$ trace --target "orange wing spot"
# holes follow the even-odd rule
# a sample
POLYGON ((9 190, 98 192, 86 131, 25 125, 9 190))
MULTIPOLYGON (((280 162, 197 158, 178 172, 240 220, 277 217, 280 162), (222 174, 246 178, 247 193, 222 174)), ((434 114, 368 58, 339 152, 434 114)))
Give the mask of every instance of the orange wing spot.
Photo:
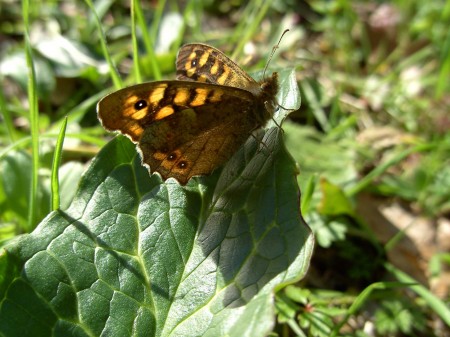
POLYGON ((219 66, 219 62, 216 58, 214 65, 211 68, 210 72, 213 76, 214 75, 218 72, 219 66))
POLYGON ((188 162, 177 153, 177 157, 178 161, 171 167, 170 171, 176 173, 184 175, 186 170, 190 166, 188 162))
POLYGON ((155 120, 160 120, 165 118, 169 116, 174 113, 174 110, 172 106, 168 105, 158 110, 155 115, 155 120))
POLYGON ((168 154, 160 151, 153 153, 153 157, 158 160, 162 160, 160 165, 166 169, 172 172, 176 166, 175 164, 177 160, 179 160, 181 156, 181 151, 179 150, 174 150, 168 154))
MULTIPOLYGON (((125 112, 125 114, 129 116, 133 119, 136 120, 140 120, 145 117, 146 117, 147 113, 148 113, 148 109, 146 108, 144 109, 136 111, 134 109, 131 113, 125 112)), ((130 108, 129 110, 131 110, 130 108)))
POLYGON ((150 92, 149 99, 150 103, 153 104, 157 105, 158 104, 160 100, 162 100, 164 96, 165 90, 167 88, 167 84, 165 84, 161 86, 156 88, 150 92))
POLYGON ((202 74, 203 75, 200 75, 197 79, 198 82, 205 82, 207 81, 207 77, 206 76, 202 74))
POLYGON ((152 154, 153 158, 159 161, 163 161, 167 156, 168 155, 162 152, 157 151, 152 154))
POLYGON ((141 137, 144 131, 142 127, 135 123, 131 124, 126 125, 130 128, 124 130, 120 130, 125 134, 127 135, 134 141, 138 141, 141 137))
POLYGON ((210 95, 209 100, 209 101, 213 103, 220 102, 222 99, 223 91, 219 90, 214 90, 212 95, 210 95))
POLYGON ((173 101, 176 105, 183 106, 185 106, 189 98, 189 91, 188 89, 180 88, 177 91, 173 101))
POLYGON ((224 65, 224 71, 222 75, 217 79, 217 81, 220 85, 224 85, 230 73, 230 68, 228 66, 224 65))
POLYGON ((187 168, 183 168, 173 167, 171 168, 171 172, 177 173, 179 174, 183 174, 186 169, 187 168))
POLYGON ((199 61, 199 66, 202 67, 205 65, 209 57, 210 53, 205 51, 202 55, 199 61))
POLYGON ((209 90, 208 89, 198 88, 197 87, 196 92, 197 93, 194 99, 190 102, 190 106, 194 106, 192 107, 204 105, 207 97, 208 97, 209 90))
MULTIPOLYGON (((132 95, 125 99, 124 105, 127 107, 123 112, 124 116, 129 117, 127 116, 132 116, 135 112, 134 105, 139 99, 136 95, 132 95)), ((132 118, 134 118, 133 116, 132 118)))

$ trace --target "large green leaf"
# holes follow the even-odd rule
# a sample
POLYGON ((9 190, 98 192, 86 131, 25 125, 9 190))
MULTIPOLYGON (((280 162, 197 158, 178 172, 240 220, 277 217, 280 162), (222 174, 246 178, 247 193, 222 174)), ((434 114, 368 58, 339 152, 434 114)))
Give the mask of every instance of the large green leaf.
MULTIPOLYGON (((7 276, 0 280, 0 333, 6 336, 266 336, 274 324, 273 292, 283 285, 300 279, 306 273, 313 245, 312 236, 299 212, 299 193, 296 181, 296 166, 282 143, 282 130, 275 126, 255 134, 232 158, 223 169, 208 177, 195 178, 185 187, 170 179, 163 183, 157 174, 149 177, 147 170, 141 166, 133 144, 123 136, 115 138, 96 157, 81 181, 75 199, 67 210, 50 213, 34 232, 9 245, 0 257, 0 269, 9 271, 7 276)), ((295 96, 295 78, 291 73, 283 83, 291 87, 295 96)), ((277 122, 284 118, 280 112, 277 122)))

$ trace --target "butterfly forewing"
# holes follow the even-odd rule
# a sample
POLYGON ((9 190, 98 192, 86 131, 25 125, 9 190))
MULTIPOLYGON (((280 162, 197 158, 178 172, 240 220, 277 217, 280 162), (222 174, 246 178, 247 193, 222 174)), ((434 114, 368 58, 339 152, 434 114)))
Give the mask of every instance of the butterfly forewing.
POLYGON ((149 166, 152 172, 159 172, 164 179, 174 177, 183 185, 193 176, 208 174, 225 162, 259 125, 260 121, 256 116, 254 95, 241 89, 196 82, 176 81, 162 81, 142 84, 120 90, 102 99, 98 106, 99 116, 105 128, 109 130, 117 130, 128 136, 139 145, 143 162, 149 166))
POLYGON ((259 86, 254 79, 241 69, 238 65, 216 48, 202 44, 188 44, 181 47, 178 53, 176 64, 177 72, 177 79, 210 83, 240 88, 248 90, 250 88, 259 86))

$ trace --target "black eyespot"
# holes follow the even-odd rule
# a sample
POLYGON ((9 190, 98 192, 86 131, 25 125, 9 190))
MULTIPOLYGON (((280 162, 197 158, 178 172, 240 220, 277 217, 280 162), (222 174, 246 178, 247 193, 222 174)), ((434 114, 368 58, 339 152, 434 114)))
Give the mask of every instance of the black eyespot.
POLYGON ((148 104, 147 105, 147 101, 143 100, 138 100, 140 101, 137 101, 134 105, 135 110, 140 110, 146 108, 148 104))
POLYGON ((177 166, 179 167, 177 168, 184 169, 188 166, 187 162, 183 161, 179 162, 177 166))
POLYGON ((176 153, 172 153, 166 158, 171 161, 178 159, 177 158, 177 157, 176 153))
POLYGON ((197 63, 197 59, 196 61, 195 59, 191 61, 191 65, 192 67, 196 67, 197 63))

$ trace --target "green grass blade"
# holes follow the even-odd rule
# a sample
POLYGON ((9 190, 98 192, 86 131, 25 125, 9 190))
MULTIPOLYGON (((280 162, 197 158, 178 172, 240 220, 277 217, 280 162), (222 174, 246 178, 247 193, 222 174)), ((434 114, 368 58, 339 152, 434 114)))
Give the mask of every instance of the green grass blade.
POLYGON ((450 72, 450 32, 447 32, 447 36, 443 44, 442 51, 440 59, 441 59, 441 65, 436 86, 436 92, 435 97, 439 99, 441 98, 448 88, 448 80, 450 72))
POLYGON ((24 148, 28 146, 31 141, 31 137, 27 136, 28 137, 24 137, 9 145, 0 151, 0 160, 4 157, 11 151, 18 148, 24 148))
POLYGON ((259 0, 250 2, 248 6, 254 6, 255 9, 253 14, 249 17, 252 18, 244 21, 247 27, 241 27, 243 28, 234 30, 239 33, 237 41, 238 43, 232 55, 232 59, 235 59, 242 51, 246 43, 250 40, 252 36, 255 36, 255 32, 260 29, 261 23, 267 12, 270 6, 271 1, 263 0, 259 0))
POLYGON ((403 151, 384 163, 380 164, 365 176, 355 185, 347 190, 346 193, 348 196, 352 196, 356 194, 362 190, 366 187, 375 179, 388 170, 392 166, 397 164, 412 154, 424 151, 428 151, 434 149, 437 145, 428 143, 424 144, 418 145, 403 151))
MULTIPOLYGON (((171 48, 173 52, 176 52, 179 48, 181 46, 185 31, 186 27, 186 22, 187 22, 193 18, 197 17, 195 12, 196 4, 198 7, 198 1, 194 0, 191 0, 186 3, 185 9, 183 13, 183 19, 182 24, 180 28, 179 35, 174 41, 171 48)), ((198 23, 196 19, 194 28, 192 29, 195 31, 198 23)))
POLYGON ((51 182, 52 207, 52 211, 58 209, 60 205, 59 182, 59 169, 61 162, 63 146, 67 124, 68 117, 66 116, 63 121, 58 138, 56 144, 52 165, 51 182))
POLYGON ((349 308, 343 320, 336 325, 333 330, 330 336, 333 337, 338 335, 341 328, 346 324, 348 320, 351 316, 356 314, 357 312, 370 297, 371 294, 376 290, 386 290, 384 289, 403 287, 410 285, 414 285, 417 283, 411 281, 407 283, 399 282, 377 282, 370 285, 363 290, 357 297, 353 303, 349 308))
POLYGON ((29 113, 30 126, 32 143, 32 169, 30 182, 31 184, 29 197, 28 229, 31 230, 34 226, 36 222, 37 206, 37 198, 39 162, 39 129, 38 122, 39 118, 37 94, 36 82, 36 78, 31 47, 29 39, 29 19, 30 9, 28 0, 24 0, 22 3, 22 13, 24 20, 25 53, 28 72, 28 87, 29 113))
MULTIPOLYGON (((248 23, 246 20, 240 20, 234 30, 232 36, 229 37, 229 41, 234 44, 237 44, 242 37, 242 33, 244 32, 246 28, 245 28, 248 23)), ((242 9, 241 16, 243 18, 249 18, 253 17, 253 13, 255 9, 258 5, 256 1, 260 2, 262 0, 254 0, 250 2, 242 9)))
MULTIPOLYGON (((101 147, 105 145, 107 141, 100 138, 96 135, 91 136, 91 135, 76 133, 66 133, 64 138, 77 139, 83 141, 83 142, 101 147)), ((0 160, 6 156, 10 152, 13 150, 26 148, 30 144, 31 140, 31 136, 26 136, 11 144, 0 151, 0 160)), ((40 135, 40 141, 50 138, 50 139, 54 139, 58 137, 58 135, 52 132, 48 132, 50 133, 45 133, 40 135)), ((97 151, 93 152, 87 152, 84 154, 94 156, 97 151)))
POLYGON ((103 54, 109 66, 110 72, 115 88, 119 89, 123 87, 123 83, 121 78, 109 54, 107 46, 106 39, 101 23, 94 7, 91 0, 85 0, 86 3, 92 11, 95 23, 96 23, 97 29, 99 33, 100 40, 103 54))
POLYGON ((139 51, 137 38, 136 31, 136 21, 137 17, 136 13, 136 9, 139 5, 137 0, 132 0, 131 3, 131 31, 132 37, 133 59, 133 69, 135 77, 135 81, 138 83, 142 83, 142 78, 140 70, 139 59, 139 51))
POLYGON ((445 323, 450 327, 450 310, 444 302, 437 297, 430 291, 408 275, 390 264, 386 263, 385 268, 395 276, 398 280, 402 282, 415 283, 411 288, 417 294, 423 298, 426 302, 445 323))
POLYGON ((152 41, 156 41, 157 40, 158 30, 160 26, 161 21, 163 12, 166 2, 166 0, 159 0, 157 6, 150 29, 150 37, 152 41))
POLYGON ((309 211, 311 207, 311 203, 314 191, 316 187, 317 183, 317 177, 316 175, 312 175, 308 180, 307 184, 305 189, 301 195, 301 208, 302 214, 307 214, 309 211))
MULTIPOLYGON (((149 55, 152 72, 155 80, 159 80, 162 78, 160 68, 158 64, 154 50, 155 41, 155 37, 150 34, 147 28, 141 6, 139 1, 133 0, 134 15, 136 16, 137 24, 140 28, 142 33, 143 42, 146 49, 146 53, 149 55)), ((155 18, 152 23, 152 25, 159 24, 155 18)))
POLYGON ((331 129, 326 113, 322 107, 319 101, 319 96, 318 98, 315 89, 314 91, 313 83, 309 81, 302 81, 301 86, 302 91, 304 94, 306 101, 308 101, 310 105, 310 108, 313 114, 317 121, 323 129, 327 132, 331 129))

